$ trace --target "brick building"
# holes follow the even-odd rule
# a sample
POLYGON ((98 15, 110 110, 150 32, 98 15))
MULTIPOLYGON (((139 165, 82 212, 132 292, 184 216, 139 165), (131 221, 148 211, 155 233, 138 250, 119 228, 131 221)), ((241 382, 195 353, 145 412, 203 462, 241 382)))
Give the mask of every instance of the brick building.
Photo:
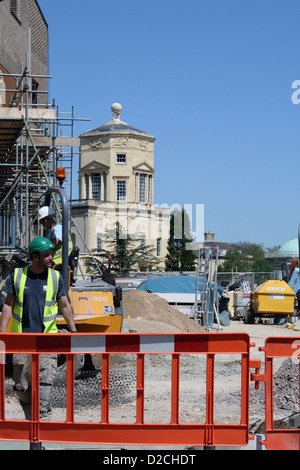
MULTIPOLYGON (((8 74, 21 75, 26 67, 31 77, 29 85, 30 90, 47 91, 47 79, 36 76, 46 76, 48 73, 48 26, 37 1, 35 0, 0 0, 0 72, 8 74)), ((16 90, 16 83, 21 77, 13 76, 15 77, 4 77, 5 90, 16 90)), ((33 103, 47 103, 47 95, 42 93, 31 93, 31 99, 33 103)), ((3 97, 3 81, 2 84, 2 106, 8 106, 13 92, 6 92, 3 97)))

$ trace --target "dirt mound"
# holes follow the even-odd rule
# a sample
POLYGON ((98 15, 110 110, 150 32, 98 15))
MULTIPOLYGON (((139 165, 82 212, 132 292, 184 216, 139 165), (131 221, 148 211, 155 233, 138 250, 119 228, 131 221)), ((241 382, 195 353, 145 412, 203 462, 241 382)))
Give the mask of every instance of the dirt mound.
POLYGON ((144 291, 132 290, 124 295, 123 300, 123 312, 124 320, 128 323, 128 316, 130 317, 129 322, 135 325, 138 331, 150 331, 149 326, 153 332, 170 331, 174 328, 174 331, 187 332, 202 332, 206 330, 201 326, 190 319, 184 314, 175 308, 171 307, 166 300, 161 298, 155 294, 144 291))

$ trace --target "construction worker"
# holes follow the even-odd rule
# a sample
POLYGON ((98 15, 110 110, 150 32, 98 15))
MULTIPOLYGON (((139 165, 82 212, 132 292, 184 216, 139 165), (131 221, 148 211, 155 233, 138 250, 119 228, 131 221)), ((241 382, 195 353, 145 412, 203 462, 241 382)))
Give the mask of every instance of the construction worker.
MULTIPOLYGON (((52 208, 48 206, 44 206, 39 210, 38 215, 38 219, 43 226, 48 232, 47 237, 54 245, 53 258, 53 265, 62 264, 62 225, 57 223, 56 218, 55 212, 52 208)), ((68 253, 70 256, 73 246, 72 241, 70 236, 68 236, 68 253)))
MULTIPOLYGON (((22 268, 16 268, 11 275, 7 291, 7 296, 3 307, 0 325, 0 332, 5 333, 11 316, 11 332, 20 333, 57 333, 56 318, 59 308, 68 325, 70 332, 76 332, 72 309, 67 297, 62 278, 59 272, 51 269, 53 244, 47 238, 37 237, 29 245, 28 252, 32 265, 22 268)), ((19 398, 24 411, 26 419, 30 419, 31 413, 31 355, 20 355, 13 356, 15 390, 19 398)), ((47 417, 51 411, 50 401, 52 387, 55 379, 57 364, 57 356, 53 354, 40 355, 40 417, 47 417)))

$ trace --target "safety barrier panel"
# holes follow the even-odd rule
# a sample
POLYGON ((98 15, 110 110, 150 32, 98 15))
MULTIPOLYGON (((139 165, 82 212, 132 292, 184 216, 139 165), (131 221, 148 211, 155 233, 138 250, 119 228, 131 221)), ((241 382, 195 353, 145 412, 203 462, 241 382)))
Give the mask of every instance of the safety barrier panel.
POLYGON ((52 335, 34 334, 14 334, 10 333, 0 334, 0 340, 5 346, 5 354, 30 354, 32 358, 32 413, 31 420, 8 420, 5 415, 5 373, 4 364, 0 365, 0 440, 27 441, 33 443, 43 442, 130 445, 152 445, 165 446, 169 445, 202 446, 246 446, 249 439, 249 383, 250 379, 249 368, 256 364, 250 360, 250 336, 243 333, 210 333, 148 334, 125 333, 119 334, 63 334, 52 335), (98 422, 78 422, 74 420, 74 354, 102 354, 101 415, 98 422), (109 408, 110 381, 109 370, 110 358, 111 354, 135 354, 137 359, 136 380, 136 419, 134 423, 110 423, 109 408), (62 421, 42 421, 39 416, 39 355, 48 353, 63 354, 67 356, 66 411, 66 419, 62 421), (241 366, 241 385, 240 424, 214 423, 214 396, 215 376, 214 369, 216 356, 220 354, 240 354, 241 366), (144 403, 145 357, 149 354, 162 354, 171 355, 171 416, 170 423, 146 423, 144 416, 144 403), (206 418, 204 423, 180 423, 179 415, 180 358, 182 354, 202 355, 206 356, 206 418))
MULTIPOLYGON (((273 360, 276 358, 289 358, 294 361, 298 366, 300 353, 300 338, 292 337, 270 337, 266 339, 265 348, 258 349, 265 352, 265 374, 257 373, 251 375, 251 380, 255 381, 257 385, 260 381, 265 383, 265 440, 260 442, 269 450, 300 450, 300 429, 278 429, 274 428, 273 383, 273 360)), ((299 374, 299 383, 300 381, 300 372, 299 374)))

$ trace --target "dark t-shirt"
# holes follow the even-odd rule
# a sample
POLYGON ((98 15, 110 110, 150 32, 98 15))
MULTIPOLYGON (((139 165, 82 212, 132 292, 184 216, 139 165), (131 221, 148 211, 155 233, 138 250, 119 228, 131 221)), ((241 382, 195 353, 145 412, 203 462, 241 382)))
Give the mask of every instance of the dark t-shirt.
MULTIPOLYGON (((42 273, 38 274, 33 273, 29 268, 25 285, 24 294, 22 324, 22 332, 42 333, 44 331, 43 318, 44 305, 47 287, 47 282, 48 270, 46 270, 42 273)), ((62 278, 60 274, 59 279, 57 299, 66 295, 62 278)), ((7 291, 7 292, 13 294, 16 298, 16 294, 14 286, 14 273, 11 274, 7 291)))

